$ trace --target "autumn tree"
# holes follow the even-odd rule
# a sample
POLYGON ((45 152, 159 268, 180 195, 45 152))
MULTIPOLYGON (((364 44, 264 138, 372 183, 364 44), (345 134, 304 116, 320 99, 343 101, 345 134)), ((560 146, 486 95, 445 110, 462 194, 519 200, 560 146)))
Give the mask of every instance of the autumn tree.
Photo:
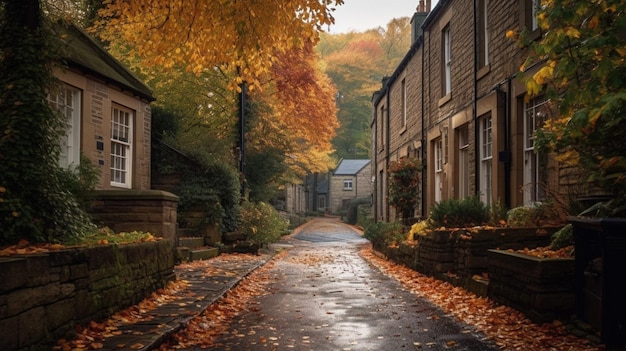
POLYGON ((0 114, 0 129, 2 133, 0 140, 0 226, 1 230, 0 243, 14 243, 21 239, 42 242, 59 241, 80 235, 90 228, 90 221, 79 205, 75 196, 68 191, 65 182, 73 176, 58 166, 58 159, 60 152, 60 138, 64 130, 64 120, 47 104, 47 94, 56 85, 51 71, 59 63, 60 54, 56 49, 63 46, 53 33, 50 25, 43 16, 39 1, 35 0, 13 1, 0 1, 0 114))
POLYGON ((336 104, 339 109, 338 116, 340 127, 333 142, 336 158, 365 158, 369 157, 371 146, 370 120, 371 116, 371 97, 374 91, 379 89, 383 76, 390 75, 409 49, 410 41, 410 27, 409 18, 394 19, 388 23, 386 29, 381 28, 369 30, 362 33, 352 33, 331 35, 323 32, 320 42, 316 48, 322 57, 326 65, 326 70, 333 83, 337 87, 336 104))
POLYGON ((168 68, 180 66, 196 74, 216 66, 229 73, 236 73, 230 83, 233 88, 244 81, 258 88, 260 76, 270 71, 278 53, 285 52, 294 47, 301 47, 307 42, 315 43, 318 39, 318 32, 326 25, 333 23, 332 6, 343 4, 343 0, 333 0, 243 1, 159 0, 111 0, 100 14, 100 20, 96 22, 96 28, 103 39, 109 42, 123 41, 129 44, 135 57, 140 57, 145 65, 156 65, 168 68))
MULTIPOLYGON (((244 81, 249 84, 248 103, 246 110, 246 160, 253 168, 246 167, 247 185, 255 186, 251 194, 269 194, 267 186, 274 186, 285 180, 310 171, 327 170, 330 163, 331 141, 337 125, 331 86, 320 67, 311 49, 318 39, 318 30, 332 22, 332 6, 342 4, 341 0, 327 1, 299 0, 280 2, 266 1, 248 2, 242 1, 224 2, 182 1, 111 1, 102 12, 93 29, 110 44, 116 56, 124 58, 129 65, 142 72, 148 82, 163 81, 168 88, 156 88, 157 105, 162 105, 161 94, 167 95, 166 100, 177 106, 176 97, 186 100, 193 96, 193 102, 187 105, 185 117, 178 140, 198 153, 203 148, 216 149, 209 144, 233 145, 237 117, 234 93, 244 81), (183 85, 186 93, 181 91, 179 77, 184 77, 183 85), (226 84, 215 79, 216 74, 225 79, 226 84), (186 129, 186 125, 195 127, 186 129)), ((238 156, 229 151, 221 153, 234 159, 238 156)))
POLYGON ((626 72, 626 0, 601 0, 589 2, 570 0, 551 0, 542 2, 543 6, 538 13, 538 21, 543 34, 539 41, 530 43, 531 52, 521 71, 536 63, 541 63, 542 67, 534 75, 525 77, 529 96, 537 95, 544 89, 560 106, 558 117, 548 120, 538 135, 538 147, 556 152, 559 161, 580 167, 588 172, 590 182, 601 187, 623 201, 626 194, 626 128, 626 72))
POLYGON ((54 20, 59 19, 66 21, 70 21, 84 27, 90 26, 97 16, 97 11, 103 7, 103 0, 42 0, 42 8, 47 17, 54 20))

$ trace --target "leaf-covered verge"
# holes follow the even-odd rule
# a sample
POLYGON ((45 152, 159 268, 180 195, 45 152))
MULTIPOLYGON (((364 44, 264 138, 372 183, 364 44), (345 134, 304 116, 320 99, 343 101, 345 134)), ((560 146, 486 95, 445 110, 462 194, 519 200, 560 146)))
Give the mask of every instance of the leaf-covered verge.
POLYGON ((21 255, 35 254, 72 248, 114 244, 118 245, 162 240, 162 238, 153 236, 151 233, 138 231, 115 233, 108 228, 100 228, 89 233, 79 238, 63 243, 32 243, 23 239, 16 244, 0 247, 0 257, 4 256, 21 255))
POLYGON ((570 334, 562 322, 556 321, 540 325, 533 323, 520 312, 508 306, 499 305, 487 298, 480 297, 459 287, 455 287, 449 283, 419 273, 403 265, 397 264, 379 257, 370 248, 366 248, 361 251, 361 256, 380 269, 386 274, 400 281, 404 287, 419 296, 427 299, 458 320, 473 326, 479 331, 483 333, 503 350, 524 351, 528 350, 541 351, 602 351, 604 347, 592 344, 587 340, 570 334))

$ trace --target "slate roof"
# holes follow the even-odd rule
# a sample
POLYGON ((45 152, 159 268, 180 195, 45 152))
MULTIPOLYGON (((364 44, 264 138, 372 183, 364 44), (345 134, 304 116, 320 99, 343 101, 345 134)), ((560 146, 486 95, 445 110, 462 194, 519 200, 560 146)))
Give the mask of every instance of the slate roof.
POLYGON ((151 89, 111 55, 84 31, 75 25, 72 24, 67 26, 61 25, 61 32, 66 36, 62 38, 68 45, 67 49, 64 53, 66 63, 70 66, 77 66, 86 73, 93 74, 110 83, 114 83, 122 88, 131 92, 136 95, 149 101, 155 101, 151 89))
POLYGON ((318 194, 324 194, 328 193, 329 184, 328 180, 325 179, 318 182, 316 191, 317 191, 318 194))
POLYGON ((372 161, 368 159, 344 159, 343 161, 342 159, 334 172, 334 175, 355 175, 357 174, 372 161))

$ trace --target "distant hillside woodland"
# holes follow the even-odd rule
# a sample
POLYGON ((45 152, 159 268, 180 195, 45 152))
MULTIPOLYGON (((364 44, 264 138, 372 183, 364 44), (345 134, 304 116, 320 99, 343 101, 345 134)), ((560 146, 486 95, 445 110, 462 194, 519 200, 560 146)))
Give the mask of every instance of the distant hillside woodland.
POLYGON ((392 74, 410 47, 411 26, 409 16, 396 19, 392 19, 385 28, 380 27, 363 32, 352 32, 345 34, 334 34, 322 33, 320 41, 315 47, 325 64, 325 71, 337 89, 336 99, 338 110, 338 119, 340 124, 336 136, 332 141, 336 158, 353 159, 370 158, 371 140, 370 122, 371 116, 371 102, 372 94, 380 88, 383 77, 392 74))

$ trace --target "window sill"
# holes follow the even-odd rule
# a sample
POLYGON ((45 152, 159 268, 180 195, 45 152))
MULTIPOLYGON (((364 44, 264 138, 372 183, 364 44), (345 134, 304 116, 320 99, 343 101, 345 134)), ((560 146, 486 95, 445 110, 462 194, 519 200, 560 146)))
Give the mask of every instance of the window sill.
POLYGON ((451 93, 448 94, 438 100, 438 107, 441 107, 451 100, 451 93))
POLYGON ((490 64, 487 64, 478 70, 476 77, 477 80, 480 80, 490 72, 490 64))

